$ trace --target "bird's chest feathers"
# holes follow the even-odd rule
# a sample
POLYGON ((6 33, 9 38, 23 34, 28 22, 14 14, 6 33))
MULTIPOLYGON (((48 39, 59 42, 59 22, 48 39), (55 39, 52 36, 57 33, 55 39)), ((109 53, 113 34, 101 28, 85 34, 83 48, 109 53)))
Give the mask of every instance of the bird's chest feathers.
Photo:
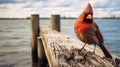
POLYGON ((79 31, 83 34, 90 32, 92 27, 92 24, 88 24, 85 23, 81 24, 80 23, 79 31))
POLYGON ((94 32, 93 28, 94 29, 94 26, 93 26, 94 24, 88 24, 88 23, 77 23, 75 24, 75 32, 78 34, 79 31, 79 35, 81 35, 81 36, 86 36, 86 34, 92 34, 92 32, 94 32), (85 34, 85 35, 84 35, 85 34))
POLYGON ((95 29, 93 24, 89 24, 81 23, 80 25, 80 22, 78 26, 80 27, 76 27, 76 34, 78 38, 82 41, 86 43, 92 44, 94 42, 90 40, 92 40, 94 39, 95 32, 94 34, 95 29), (91 36, 92 36, 92 37, 91 38, 91 36), (93 38, 93 39, 92 39, 92 38, 93 38))

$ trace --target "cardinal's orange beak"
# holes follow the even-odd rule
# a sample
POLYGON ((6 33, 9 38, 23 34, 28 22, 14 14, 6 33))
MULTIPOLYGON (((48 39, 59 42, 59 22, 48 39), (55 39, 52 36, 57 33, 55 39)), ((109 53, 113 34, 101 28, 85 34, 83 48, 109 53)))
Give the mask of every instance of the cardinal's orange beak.
POLYGON ((92 19, 92 15, 90 14, 86 16, 86 19, 92 19))

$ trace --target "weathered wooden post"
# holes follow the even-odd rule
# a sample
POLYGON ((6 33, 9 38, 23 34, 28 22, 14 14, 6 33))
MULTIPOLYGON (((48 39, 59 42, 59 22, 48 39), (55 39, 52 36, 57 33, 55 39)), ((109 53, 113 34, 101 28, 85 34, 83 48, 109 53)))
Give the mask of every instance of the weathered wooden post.
POLYGON ((32 46, 31 44, 32 50, 32 61, 33 65, 36 65, 38 63, 38 59, 37 46, 37 38, 39 35, 39 15, 35 14, 32 14, 31 17, 31 21, 32 35, 32 46))
POLYGON ((52 30, 55 30, 60 32, 61 31, 60 28, 60 15, 51 15, 51 22, 52 30))

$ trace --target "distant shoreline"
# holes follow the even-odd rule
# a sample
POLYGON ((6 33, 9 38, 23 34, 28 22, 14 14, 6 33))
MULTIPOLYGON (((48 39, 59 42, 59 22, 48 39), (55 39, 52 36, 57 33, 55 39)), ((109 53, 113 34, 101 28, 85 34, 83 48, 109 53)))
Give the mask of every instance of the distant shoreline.
MULTIPOLYGON (((0 18, 0 20, 29 20, 31 18, 29 17, 25 18, 0 18)), ((120 19, 120 17, 96 17, 93 19, 120 19)), ((72 17, 61 17, 61 19, 76 19, 78 18, 72 17)), ((47 17, 43 18, 39 18, 45 20, 43 19, 47 20, 45 19, 51 19, 49 18, 45 18, 47 17)))

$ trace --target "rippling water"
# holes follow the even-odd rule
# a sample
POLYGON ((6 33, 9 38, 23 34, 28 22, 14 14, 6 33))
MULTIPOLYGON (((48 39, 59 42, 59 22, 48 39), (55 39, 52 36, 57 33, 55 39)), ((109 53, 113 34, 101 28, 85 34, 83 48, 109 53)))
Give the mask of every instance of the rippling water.
POLYGON ((15 53, 23 51, 23 52, 26 51, 30 50, 30 21, 28 20, 0 20, 0 56, 3 56, 8 54, 15 53))
POLYGON ((30 31, 30 21, 28 20, 0 20, 0 67, 21 67, 22 64, 22 67, 30 67, 31 59, 30 50, 31 52, 30 46, 31 48, 30 43, 30 37, 31 39, 30 34, 31 36, 30 31))
MULTIPOLYGON (((12 57, 14 54, 14 58, 17 57, 19 52, 20 53, 23 55, 19 55, 20 56, 22 57, 20 58, 24 58, 26 56, 30 57, 26 59, 22 59, 24 60, 22 61, 29 60, 29 62, 26 61, 26 63, 30 63, 31 62, 30 60, 31 56, 27 56, 30 55, 31 47, 30 49, 31 45, 30 39, 31 41, 31 37, 30 34, 31 36, 30 20, 0 20, 0 64, 1 65, 4 67, 4 64, 5 62, 6 65, 8 61, 9 64, 8 60, 11 62, 13 57, 12 57), (3 63, 1 63, 3 60, 4 62, 4 63, 3 63), (7 59, 5 58, 9 58, 10 59, 7 59)), ((120 44, 119 46, 120 42, 120 19, 95 19, 95 20, 99 27, 104 37, 105 42, 105 46, 107 47, 110 52, 118 56, 120 56, 120 44)), ((73 28, 74 22, 77 20, 73 19, 64 19, 66 20, 61 20, 61 32, 65 33, 69 35, 74 38, 76 38, 74 33, 73 28)), ((50 20, 40 20, 40 24, 43 25, 50 25, 50 20)), ((20 60, 19 58, 18 60, 20 60)))

